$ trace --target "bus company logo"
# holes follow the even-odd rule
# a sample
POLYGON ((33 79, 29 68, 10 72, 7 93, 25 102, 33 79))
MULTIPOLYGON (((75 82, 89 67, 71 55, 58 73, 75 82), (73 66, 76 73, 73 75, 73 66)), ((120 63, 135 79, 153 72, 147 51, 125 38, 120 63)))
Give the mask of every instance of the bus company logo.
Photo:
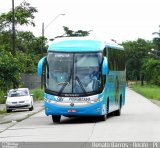
POLYGON ((86 102, 90 101, 90 98, 87 98, 83 97, 85 98, 80 97, 76 97, 72 98, 72 97, 68 99, 71 101, 75 101, 73 102, 77 101, 79 102, 88 101, 86 102))
POLYGON ((71 106, 72 106, 73 108, 74 104, 72 101, 70 105, 71 106))
POLYGON ((62 102, 64 99, 61 97, 57 97, 57 101, 62 102))

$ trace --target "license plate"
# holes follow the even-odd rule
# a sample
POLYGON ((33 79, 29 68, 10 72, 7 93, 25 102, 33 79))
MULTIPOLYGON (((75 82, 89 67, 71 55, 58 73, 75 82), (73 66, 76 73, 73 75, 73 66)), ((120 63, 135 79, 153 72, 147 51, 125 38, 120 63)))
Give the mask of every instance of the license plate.
POLYGON ((69 109, 68 112, 70 113, 74 113, 78 111, 74 109, 73 109, 69 109))
POLYGON ((21 104, 17 104, 14 106, 18 107, 22 105, 21 104))

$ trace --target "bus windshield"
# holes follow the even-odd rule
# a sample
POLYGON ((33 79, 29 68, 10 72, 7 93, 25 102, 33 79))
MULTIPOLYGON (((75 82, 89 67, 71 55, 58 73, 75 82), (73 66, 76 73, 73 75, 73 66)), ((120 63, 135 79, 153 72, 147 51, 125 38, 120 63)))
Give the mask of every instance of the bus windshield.
POLYGON ((56 93, 59 95, 68 94, 81 94, 94 93, 101 90, 101 73, 100 66, 102 62, 102 53, 59 53, 49 52, 47 56, 46 77, 46 89, 56 93))

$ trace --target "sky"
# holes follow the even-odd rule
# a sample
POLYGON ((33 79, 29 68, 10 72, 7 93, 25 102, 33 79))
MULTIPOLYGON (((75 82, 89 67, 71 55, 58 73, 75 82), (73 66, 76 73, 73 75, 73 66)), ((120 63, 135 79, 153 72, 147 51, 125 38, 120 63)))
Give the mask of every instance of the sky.
MULTIPOLYGON (((47 38, 53 38, 60 35, 64 34, 63 27, 64 25, 75 31, 79 30, 83 30, 88 31, 90 30, 91 36, 106 39, 114 39, 118 42, 133 40, 137 40, 138 38, 142 38, 146 40, 152 40, 154 36, 151 34, 154 32, 159 31, 160 19, 160 10, 159 8, 160 4, 159 0, 25 0, 28 2, 34 7, 38 8, 38 13, 35 14, 35 21, 36 27, 27 26, 16 28, 22 30, 29 30, 33 32, 35 36, 42 36, 42 23, 44 22, 45 28, 49 23, 49 26, 45 29, 44 34, 47 38), (64 14, 66 15, 59 15, 64 14)), ((11 9, 12 5, 12 0, 0 0, 0 14, 3 12, 7 12, 11 9)), ((19 5, 23 0, 15 0, 15 6, 19 5)))

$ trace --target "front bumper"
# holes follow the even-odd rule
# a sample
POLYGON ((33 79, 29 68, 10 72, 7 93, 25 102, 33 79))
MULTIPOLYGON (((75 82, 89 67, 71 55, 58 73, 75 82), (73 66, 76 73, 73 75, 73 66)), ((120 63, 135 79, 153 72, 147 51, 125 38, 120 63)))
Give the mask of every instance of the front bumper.
POLYGON ((27 104, 22 104, 10 105, 6 104, 6 109, 8 110, 9 108, 9 110, 22 109, 29 109, 31 106, 31 104, 25 103, 27 104))
POLYGON ((93 104, 89 104, 84 106, 79 106, 75 104, 77 103, 74 103, 74 106, 67 105, 63 106, 65 105, 57 105, 46 102, 44 103, 45 109, 45 113, 47 116, 50 115, 56 115, 73 116, 97 116, 102 115, 102 104, 104 103, 100 102, 94 103, 93 104), (70 111, 74 111, 75 112, 70 112, 70 111))

